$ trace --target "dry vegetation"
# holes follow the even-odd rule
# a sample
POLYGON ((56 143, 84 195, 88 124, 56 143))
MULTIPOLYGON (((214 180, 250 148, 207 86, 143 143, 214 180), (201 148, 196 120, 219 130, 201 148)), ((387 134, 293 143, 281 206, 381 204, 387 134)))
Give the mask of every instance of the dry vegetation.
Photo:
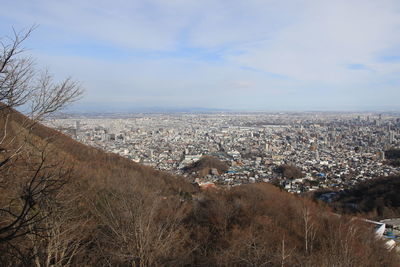
POLYGON ((386 151, 385 150, 385 155, 387 159, 387 164, 389 164, 393 166, 398 167, 400 166, 400 149, 396 148, 393 148, 386 151))
POLYGON ((399 193, 400 187, 400 176, 390 176, 388 177, 382 177, 366 181, 359 183, 350 189, 340 193, 338 197, 332 202, 330 204, 337 212, 351 214, 357 214, 366 216, 372 219, 378 219, 395 218, 400 217, 400 197, 399 193))
POLYGON ((208 156, 202 156, 201 159, 195 162, 184 168, 184 170, 188 173, 190 173, 195 172, 199 174, 200 177, 205 176, 211 173, 211 169, 215 169, 220 173, 224 173, 228 171, 229 167, 227 163, 222 161, 217 158, 216 157, 207 155, 208 156))
POLYGON ((300 168, 293 165, 288 164, 284 164, 279 166, 278 166, 275 171, 280 174, 284 177, 290 179, 295 179, 304 177, 305 175, 301 170, 300 168))

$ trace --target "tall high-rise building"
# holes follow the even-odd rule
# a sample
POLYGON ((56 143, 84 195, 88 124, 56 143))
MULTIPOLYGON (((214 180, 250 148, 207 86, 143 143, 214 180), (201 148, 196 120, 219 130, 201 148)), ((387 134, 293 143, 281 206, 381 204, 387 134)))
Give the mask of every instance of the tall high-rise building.
POLYGON ((270 146, 269 143, 266 143, 265 146, 265 150, 268 151, 270 150, 270 146))
POLYGON ((80 121, 78 120, 76 121, 75 122, 75 129, 78 131, 80 131, 80 121))
POLYGON ((394 131, 390 131, 389 134, 389 143, 394 143, 395 138, 394 137, 394 131))

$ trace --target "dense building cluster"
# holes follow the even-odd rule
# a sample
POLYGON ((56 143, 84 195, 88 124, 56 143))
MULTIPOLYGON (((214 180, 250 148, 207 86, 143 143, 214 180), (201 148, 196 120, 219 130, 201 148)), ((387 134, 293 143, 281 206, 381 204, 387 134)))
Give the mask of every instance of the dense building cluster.
POLYGON ((380 176, 386 176, 399 173, 400 168, 393 167, 385 163, 385 150, 400 146, 400 118, 399 114, 347 113, 236 113, 190 114, 166 114, 98 115, 77 116, 65 118, 58 118, 47 122, 84 143, 125 156, 137 162, 152 166, 158 169, 184 175, 193 180, 231 186, 248 183, 263 182, 275 182, 290 192, 300 193, 321 188, 346 188, 360 181, 380 176), (197 173, 184 173, 182 168, 199 159, 204 155, 211 155, 229 163, 230 169, 224 173, 214 172, 199 178, 197 173), (303 173, 297 177, 286 177, 276 169, 283 164, 297 166, 303 173))

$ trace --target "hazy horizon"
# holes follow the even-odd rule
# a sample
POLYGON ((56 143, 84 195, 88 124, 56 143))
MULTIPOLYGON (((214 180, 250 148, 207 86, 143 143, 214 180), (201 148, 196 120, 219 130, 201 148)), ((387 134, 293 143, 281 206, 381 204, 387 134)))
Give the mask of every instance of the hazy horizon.
POLYGON ((266 108, 262 109, 242 109, 210 107, 192 106, 158 106, 150 105, 146 106, 140 105, 135 105, 127 103, 121 103, 110 105, 106 103, 79 103, 71 105, 63 113, 79 114, 90 113, 122 113, 124 114, 133 113, 208 113, 222 112, 223 113, 250 113, 254 112, 277 113, 281 112, 296 113, 308 112, 323 113, 377 113, 375 114, 384 113, 400 113, 400 109, 379 108, 371 109, 350 109, 346 110, 342 109, 289 109, 270 109, 266 108))
POLYGON ((18 31, 36 24, 37 28, 26 42, 27 54, 36 59, 39 67, 47 68, 58 78, 72 77, 81 82, 85 90, 85 97, 70 110, 104 108, 124 111, 131 106, 146 108, 157 107, 178 109, 195 108, 247 111, 400 111, 400 2, 394 0, 382 1, 362 0, 316 1, 223 1, 219 0, 191 1, 178 0, 168 1, 153 0, 145 1, 62 1, 39 0, 29 1, 17 0, 3 3, 8 8, 0 9, 0 28, 3 36, 12 35, 12 27, 18 31))

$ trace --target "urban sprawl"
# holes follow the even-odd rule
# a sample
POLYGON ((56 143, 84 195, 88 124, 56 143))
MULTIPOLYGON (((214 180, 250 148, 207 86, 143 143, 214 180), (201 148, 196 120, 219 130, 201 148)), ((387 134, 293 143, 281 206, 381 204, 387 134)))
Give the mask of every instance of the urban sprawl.
POLYGON ((400 168, 385 164, 385 150, 400 147, 400 115, 388 113, 381 114, 369 113, 217 113, 206 114, 174 113, 169 114, 127 114, 73 116, 49 120, 47 124, 60 130, 83 143, 119 154, 132 160, 162 170, 181 175, 199 183, 223 186, 234 186, 247 183, 268 182, 277 183, 288 191, 294 193, 302 193, 323 188, 346 189, 360 181, 399 173, 400 168), (183 168, 200 159, 203 155, 210 155, 228 163, 229 169, 221 174, 215 170, 199 178, 197 173, 185 173, 183 168), (302 169, 303 177, 287 179, 275 170, 283 164, 292 165, 302 169))

